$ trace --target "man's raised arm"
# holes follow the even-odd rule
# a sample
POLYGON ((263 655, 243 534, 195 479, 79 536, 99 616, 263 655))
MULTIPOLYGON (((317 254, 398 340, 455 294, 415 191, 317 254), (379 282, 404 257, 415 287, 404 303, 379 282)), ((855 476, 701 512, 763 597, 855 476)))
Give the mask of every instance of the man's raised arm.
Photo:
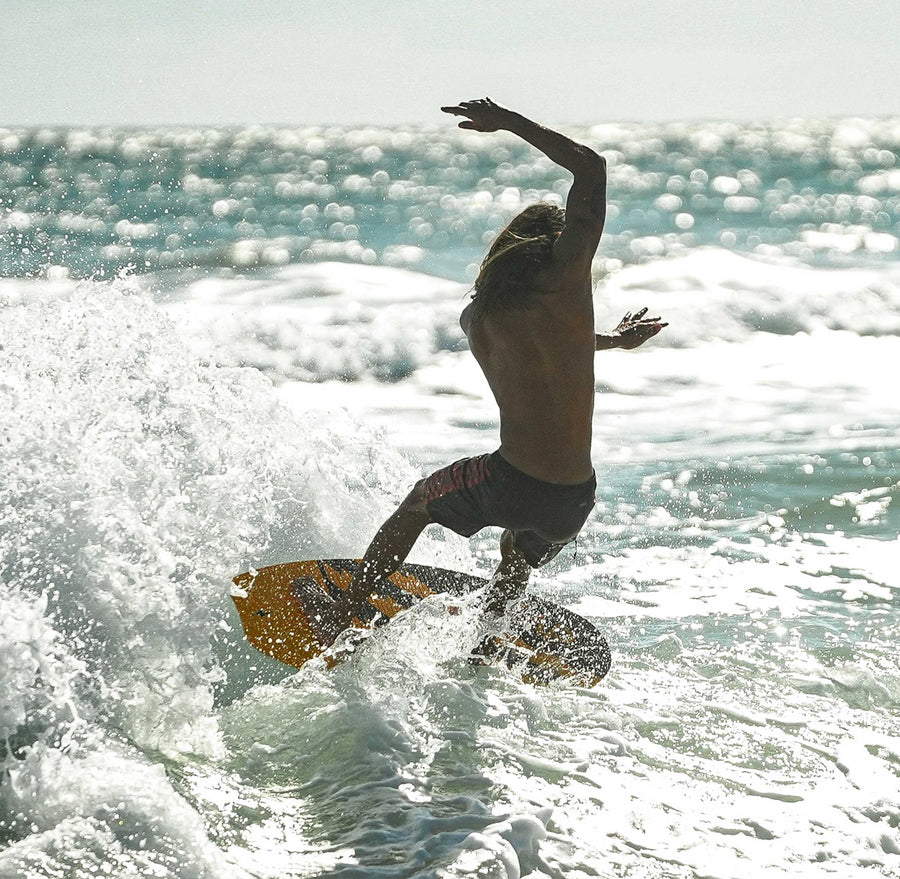
POLYGON ((484 132, 508 130, 543 152, 553 161, 572 173, 574 181, 566 202, 566 225, 554 248, 554 257, 565 262, 589 263, 595 253, 604 226, 606 207, 606 164, 604 159, 589 147, 536 123, 520 114, 500 106, 487 97, 441 108, 446 113, 468 117, 458 124, 460 128, 484 132))
POLYGON ((602 165, 603 159, 589 147, 572 140, 566 136, 536 123, 521 114, 498 105, 488 97, 441 108, 443 112, 470 117, 459 123, 460 128, 485 132, 507 130, 517 135, 546 154, 551 160, 575 174, 592 172, 602 165))

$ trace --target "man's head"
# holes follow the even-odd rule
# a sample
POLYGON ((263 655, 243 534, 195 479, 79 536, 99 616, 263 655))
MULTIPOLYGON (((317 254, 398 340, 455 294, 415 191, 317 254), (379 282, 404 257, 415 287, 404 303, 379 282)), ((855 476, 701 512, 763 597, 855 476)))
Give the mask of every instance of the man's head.
POLYGON ((537 203, 521 211, 496 238, 485 257, 474 285, 474 319, 480 319, 489 314, 516 308, 527 308, 533 304, 537 291, 534 281, 535 277, 552 259, 553 244, 565 225, 565 211, 558 206, 546 203, 537 203))

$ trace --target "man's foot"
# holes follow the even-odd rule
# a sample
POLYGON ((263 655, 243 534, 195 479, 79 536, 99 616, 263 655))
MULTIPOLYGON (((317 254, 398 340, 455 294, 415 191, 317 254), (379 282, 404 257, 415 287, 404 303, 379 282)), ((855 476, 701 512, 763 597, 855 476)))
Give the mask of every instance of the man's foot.
POLYGON ((308 624, 320 645, 324 648, 331 646, 337 637, 352 624, 354 614, 340 603, 333 600, 329 595, 319 588, 315 588, 302 592, 294 591, 294 598, 307 617, 308 624))
POLYGON ((498 617, 504 617, 508 603, 523 596, 526 584, 522 581, 502 578, 490 583, 485 589, 482 597, 483 605, 483 612, 498 617))
POLYGON ((523 595, 530 573, 530 567, 525 558, 515 546, 513 532, 505 529, 500 539, 501 560, 490 583, 483 593, 484 612, 500 616, 504 615, 507 603, 523 595))

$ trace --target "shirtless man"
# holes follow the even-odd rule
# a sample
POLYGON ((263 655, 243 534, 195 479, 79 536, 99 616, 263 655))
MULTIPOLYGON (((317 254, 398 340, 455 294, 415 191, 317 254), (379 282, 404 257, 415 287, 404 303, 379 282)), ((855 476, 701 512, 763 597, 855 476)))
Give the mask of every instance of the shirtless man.
POLYGON ((487 379, 500 410, 500 448, 494 453, 461 460, 419 481, 398 508, 377 532, 344 596, 336 603, 325 597, 310 609, 324 643, 331 643, 351 622, 370 594, 403 563, 424 528, 435 522, 467 537, 490 525, 504 527, 500 543, 501 557, 485 606, 496 613, 524 589, 531 569, 544 565, 577 536, 594 504, 595 481, 591 458, 595 350, 637 347, 667 326, 657 318, 644 318, 647 308, 626 317, 611 334, 595 334, 590 267, 604 227, 606 196, 606 161, 591 149, 484 98, 441 108, 444 112, 465 117, 458 127, 483 132, 506 130, 516 134, 574 175, 565 210, 544 202, 524 209, 497 237, 482 264, 471 302, 459 318, 472 352, 487 379))

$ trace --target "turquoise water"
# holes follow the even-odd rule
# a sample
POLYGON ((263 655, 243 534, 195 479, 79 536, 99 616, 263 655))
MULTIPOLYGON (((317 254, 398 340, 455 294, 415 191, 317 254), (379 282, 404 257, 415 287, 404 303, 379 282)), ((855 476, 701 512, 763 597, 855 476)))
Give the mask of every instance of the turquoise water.
MULTIPOLYGON (((448 131, 305 130, 0 131, 0 595, 0 877, 492 877, 900 877, 899 594, 900 415, 895 381, 900 360, 900 120, 598 126, 574 131, 607 153, 611 170, 610 223, 595 264, 598 331, 645 304, 670 325, 641 350, 598 352, 594 453, 599 503, 577 543, 535 576, 530 588, 588 617, 607 633, 615 655, 609 677, 593 690, 530 688, 508 669, 471 669, 465 658, 478 633, 474 607, 450 617, 439 601, 425 601, 365 642, 352 661, 329 673, 316 662, 297 674, 246 646, 228 593, 231 575, 248 568, 303 557, 357 555, 416 477, 458 456, 495 449, 498 413, 456 322, 487 238, 526 202, 565 194, 561 173, 515 141, 448 131)), ((436 528, 428 530, 410 560, 486 574, 499 557, 495 531, 466 540, 436 528)))
MULTIPOLYGON (((39 274, 56 265, 82 277, 109 276, 126 265, 141 271, 190 266, 245 268, 334 258, 366 263, 417 264, 426 271, 463 280, 483 253, 485 240, 524 205, 541 197, 561 199, 569 187, 566 173, 510 134, 487 137, 445 130, 418 130, 255 127, 246 129, 84 129, 0 130, 0 202, 6 234, 0 240, 0 273, 16 276, 39 274)), ((898 259, 897 238, 900 227, 900 169, 897 165, 900 122, 892 119, 796 120, 768 124, 696 123, 598 125, 571 132, 605 154, 610 166, 610 212, 600 261, 610 268, 710 244, 766 255, 786 254, 809 263, 839 265, 898 259)))

